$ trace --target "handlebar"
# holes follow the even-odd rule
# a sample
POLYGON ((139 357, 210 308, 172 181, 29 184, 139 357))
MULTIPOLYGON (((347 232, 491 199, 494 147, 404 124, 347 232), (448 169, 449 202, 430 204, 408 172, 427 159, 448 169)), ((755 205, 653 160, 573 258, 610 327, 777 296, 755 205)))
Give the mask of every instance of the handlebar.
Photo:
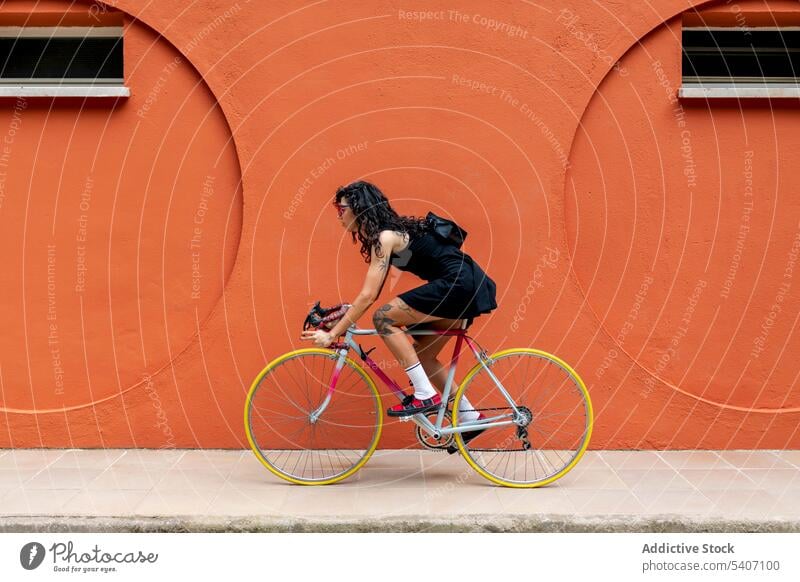
POLYGON ((305 319, 303 325, 303 331, 313 327, 326 331, 330 331, 349 309, 352 304, 345 303, 341 303, 328 308, 324 308, 320 306, 320 301, 317 301, 311 309, 305 319))
MULTIPOLYGON (((344 302, 328 308, 323 308, 318 300, 311 309, 305 319, 303 325, 303 331, 313 327, 319 330, 330 331, 352 305, 344 302)), ((328 347, 334 351, 342 349, 349 349, 347 342, 333 342, 328 347)))

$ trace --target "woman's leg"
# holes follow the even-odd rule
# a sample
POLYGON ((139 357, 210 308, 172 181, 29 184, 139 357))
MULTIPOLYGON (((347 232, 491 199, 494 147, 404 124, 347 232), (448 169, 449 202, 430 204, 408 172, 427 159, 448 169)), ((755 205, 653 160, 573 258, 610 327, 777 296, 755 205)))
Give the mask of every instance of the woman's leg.
MULTIPOLYGON (((421 335, 419 336, 412 336, 414 343, 413 347, 417 354, 419 360, 422 364, 432 383, 443 395, 446 384, 448 370, 438 359, 439 354, 452 337, 443 335, 421 335)), ((424 324, 424 329, 437 329, 441 330, 462 328, 464 319, 441 319, 424 324)), ((454 391, 451 387, 451 396, 454 391)))
MULTIPOLYGON (((436 387, 443 391, 446 384, 447 371, 438 360, 437 355, 452 336, 417 336, 413 348, 409 343, 406 335, 400 327, 416 323, 426 323, 425 328, 442 329, 461 328, 463 320, 449 319, 428 315, 413 309, 398 297, 378 309, 373 316, 373 321, 377 330, 387 345, 411 378, 416 398, 420 400, 433 398, 437 396, 432 380, 436 380, 436 387)), ((460 421, 472 421, 479 416, 466 398, 462 398, 458 413, 460 421)))
POLYGON ((408 337, 401 327, 417 323, 432 322, 443 319, 443 318, 426 314, 416 310, 407 305, 403 300, 398 297, 376 310, 373 316, 373 322, 378 333, 401 366, 406 368, 419 362, 419 357, 409 341, 408 337))
POLYGON ((389 416, 405 416, 438 408, 441 404, 441 398, 434 387, 402 327, 408 325, 439 320, 443 318, 422 313, 408 306, 403 300, 398 297, 378 309, 373 316, 373 321, 376 329, 390 350, 404 368, 414 388, 413 400, 388 408, 389 416))
MULTIPOLYGON (((444 395, 449 367, 442 364, 437 357, 445 345, 452 336, 422 335, 424 336, 414 336, 415 342, 414 347, 423 366, 432 384, 444 395)), ((459 403, 458 417, 460 422, 473 421, 479 417, 479 413, 475 410, 465 395, 459 403)), ((425 328, 438 329, 460 329, 463 324, 464 320, 443 319, 425 324, 425 328)), ((452 385, 449 396, 454 396, 457 386, 452 385)))

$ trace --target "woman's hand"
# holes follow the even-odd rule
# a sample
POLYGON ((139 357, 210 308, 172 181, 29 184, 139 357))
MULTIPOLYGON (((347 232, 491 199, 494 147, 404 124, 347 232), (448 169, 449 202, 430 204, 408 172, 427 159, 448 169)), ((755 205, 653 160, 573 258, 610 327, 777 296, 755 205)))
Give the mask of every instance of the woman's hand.
POLYGON ((314 330, 312 331, 303 331, 301 334, 301 340, 314 340, 314 346, 326 348, 333 342, 334 338, 331 334, 323 330, 314 330))

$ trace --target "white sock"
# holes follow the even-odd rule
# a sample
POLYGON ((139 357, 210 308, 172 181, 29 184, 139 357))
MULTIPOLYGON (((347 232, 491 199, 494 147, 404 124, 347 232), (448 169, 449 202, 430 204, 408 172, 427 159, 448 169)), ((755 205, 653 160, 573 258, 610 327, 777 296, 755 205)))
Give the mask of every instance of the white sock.
POLYGON ((472 408, 473 407, 466 397, 467 396, 462 396, 459 404, 458 417, 459 422, 470 422, 478 419, 480 413, 472 408))
POLYGON ((418 362, 405 369, 414 387, 414 397, 420 400, 428 399, 438 394, 431 383, 420 362, 418 362))

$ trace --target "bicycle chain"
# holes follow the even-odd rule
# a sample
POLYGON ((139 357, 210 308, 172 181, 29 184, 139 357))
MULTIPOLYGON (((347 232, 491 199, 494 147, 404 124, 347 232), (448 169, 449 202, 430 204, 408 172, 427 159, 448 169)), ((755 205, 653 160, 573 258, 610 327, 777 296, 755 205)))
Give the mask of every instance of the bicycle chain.
MULTIPOLYGON (((433 445, 429 444, 423 439, 420 427, 417 427, 416 434, 418 441, 427 449, 435 451, 444 451, 453 442, 453 434, 440 445, 433 445)), ((531 446, 527 439, 527 430, 523 429, 524 431, 523 449, 470 449, 470 451, 481 452, 508 452, 528 450, 531 446)), ((479 411, 502 410, 508 410, 510 407, 492 407, 490 408, 475 408, 470 410, 479 411)), ((434 416, 438 413, 438 409, 425 414, 427 416, 434 416)), ((449 398, 448 404, 452 403, 455 398, 449 398)), ((410 401, 411 394, 406 399, 410 401)), ((519 437, 519 429, 518 434, 519 437)))
MULTIPOLYGON (((472 452, 504 452, 525 451, 530 450, 532 446, 528 439, 528 432, 526 427, 517 426, 517 437, 521 440, 523 444, 521 449, 468 449, 472 452)), ((508 410, 510 407, 492 407, 490 408, 474 408, 470 410, 477 411, 502 410, 508 410)))

